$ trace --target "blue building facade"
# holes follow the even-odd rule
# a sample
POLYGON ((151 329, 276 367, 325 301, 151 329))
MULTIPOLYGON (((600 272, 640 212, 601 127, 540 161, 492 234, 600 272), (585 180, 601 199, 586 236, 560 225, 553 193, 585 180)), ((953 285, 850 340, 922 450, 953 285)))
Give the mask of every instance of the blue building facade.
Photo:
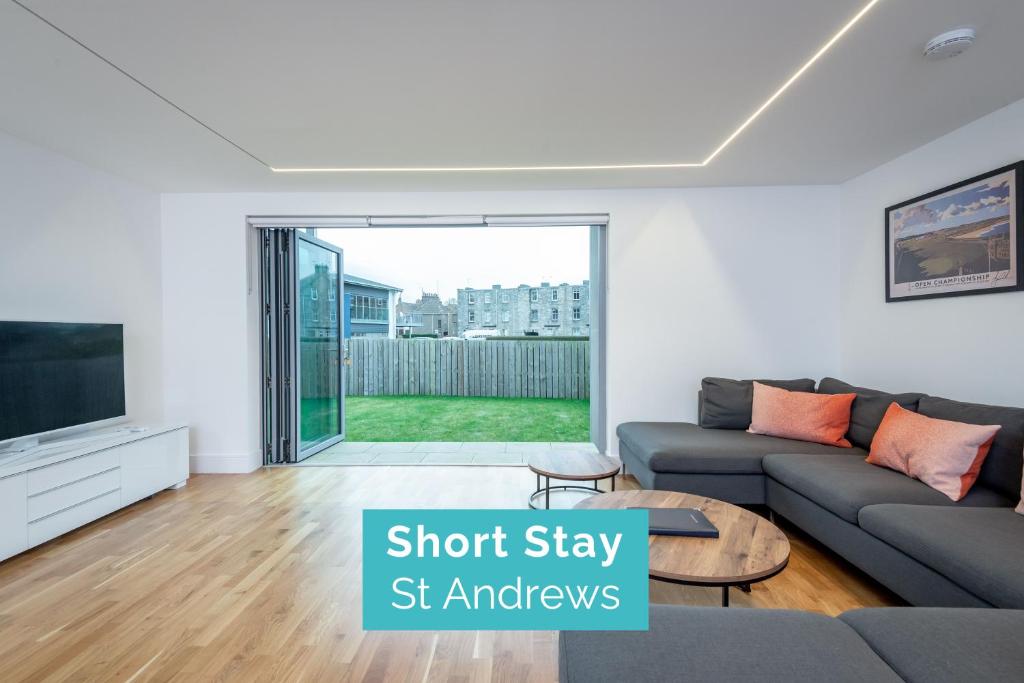
POLYGON ((344 322, 343 333, 345 338, 360 337, 395 337, 396 311, 401 289, 393 286, 345 273, 344 278, 344 322))

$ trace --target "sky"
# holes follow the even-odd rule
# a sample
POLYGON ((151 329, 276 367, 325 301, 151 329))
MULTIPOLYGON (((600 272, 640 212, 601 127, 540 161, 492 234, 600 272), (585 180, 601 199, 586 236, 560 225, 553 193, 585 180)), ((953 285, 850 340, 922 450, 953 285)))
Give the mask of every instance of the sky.
POLYGON ((1009 172, 944 194, 925 202, 894 211, 895 233, 897 237, 907 237, 997 217, 1009 216, 1011 196, 1010 180, 1013 174, 1009 172))
POLYGON ((447 228, 379 228, 317 229, 317 237, 343 248, 344 272, 402 288, 402 300, 409 302, 418 300, 422 291, 437 292, 443 301, 455 298, 459 287, 488 288, 496 283, 509 288, 521 284, 536 285, 541 282, 560 283, 579 283, 589 278, 589 227, 447 228))

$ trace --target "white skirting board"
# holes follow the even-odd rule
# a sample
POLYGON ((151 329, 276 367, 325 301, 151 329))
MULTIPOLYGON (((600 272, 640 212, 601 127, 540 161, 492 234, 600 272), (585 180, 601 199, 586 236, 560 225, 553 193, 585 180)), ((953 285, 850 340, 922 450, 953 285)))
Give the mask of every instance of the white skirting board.
POLYGON ((250 473, 263 466, 261 454, 257 451, 251 453, 211 454, 194 454, 189 456, 190 472, 198 474, 225 473, 250 473))

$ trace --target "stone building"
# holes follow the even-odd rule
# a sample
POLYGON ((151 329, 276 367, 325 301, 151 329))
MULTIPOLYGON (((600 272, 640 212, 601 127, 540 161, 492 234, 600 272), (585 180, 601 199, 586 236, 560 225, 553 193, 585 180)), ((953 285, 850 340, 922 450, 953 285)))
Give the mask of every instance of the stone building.
POLYGON ((400 301, 398 305, 398 333, 403 336, 424 335, 434 335, 438 337, 446 337, 458 334, 457 322, 458 318, 458 309, 454 303, 442 303, 438 294, 423 292, 419 300, 415 302, 408 302, 400 301))
POLYGON ((463 288, 458 290, 458 331, 461 336, 470 331, 490 331, 496 336, 516 336, 530 334, 545 336, 590 336, 590 301, 589 280, 578 284, 551 284, 543 281, 539 286, 520 285, 511 289, 495 285, 488 289, 463 288))

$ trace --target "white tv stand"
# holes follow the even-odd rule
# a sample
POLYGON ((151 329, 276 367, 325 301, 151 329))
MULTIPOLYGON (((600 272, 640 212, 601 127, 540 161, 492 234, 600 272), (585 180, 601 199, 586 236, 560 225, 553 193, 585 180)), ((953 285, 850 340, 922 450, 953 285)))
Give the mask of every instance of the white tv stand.
POLYGON ((48 443, 0 458, 0 560, 34 547, 167 488, 181 488, 189 476, 188 429, 183 425, 145 427, 130 425, 99 430, 48 443))

